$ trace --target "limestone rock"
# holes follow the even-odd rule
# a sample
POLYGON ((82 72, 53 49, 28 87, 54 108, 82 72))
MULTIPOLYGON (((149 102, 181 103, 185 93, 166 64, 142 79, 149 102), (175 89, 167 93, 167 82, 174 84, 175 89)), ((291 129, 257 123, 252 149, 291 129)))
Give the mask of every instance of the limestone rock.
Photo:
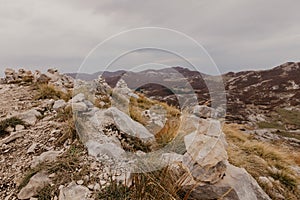
POLYGON ((11 135, 10 135, 5 138, 1 140, 0 141, 0 146, 4 145, 2 144, 7 144, 15 140, 24 136, 26 132, 27 131, 19 131, 11 133, 11 135))
POLYGON ((106 115, 113 118, 116 126, 119 130, 127 134, 137 138, 141 140, 142 142, 147 143, 151 143, 155 142, 155 137, 141 124, 133 120, 126 114, 114 107, 108 108, 105 112, 106 115))
POLYGON ((93 141, 88 141, 86 144, 86 145, 88 149, 89 155, 93 156, 96 158, 106 155, 112 158, 118 159, 120 160, 125 152, 122 148, 114 143, 107 143, 101 144, 97 142, 93 141))
POLYGON ((70 186, 64 187, 63 186, 60 190, 59 196, 59 200, 88 200, 90 195, 90 193, 89 189, 81 185, 75 185, 77 184, 72 182, 72 183, 68 185, 70 186))
POLYGON ((28 199, 36 195, 37 195, 38 192, 48 184, 50 183, 50 180, 46 174, 42 172, 40 172, 31 177, 31 178, 27 185, 23 188, 21 190, 18 195, 18 198, 21 199, 28 199))
POLYGON ((26 154, 34 153, 36 148, 38 144, 34 142, 33 143, 28 149, 26 153, 28 153, 26 154))
POLYGON ((31 164, 31 168, 33 168, 37 166, 38 164, 48 161, 48 162, 55 161, 58 156, 63 152, 60 151, 48 151, 43 153, 39 156, 38 157, 34 157, 34 158, 31 164))
POLYGON ((74 112, 84 112, 88 110, 88 109, 87 105, 83 102, 78 102, 80 103, 73 103, 72 106, 74 112))
POLYGON ((220 186, 225 186, 227 185, 233 188, 236 192, 239 198, 239 200, 270 200, 269 196, 265 193, 255 180, 245 169, 236 167, 232 165, 228 164, 227 166, 226 175, 223 180, 222 180, 217 184, 215 185, 220 186))
POLYGON ((67 103, 63 100, 58 100, 54 102, 53 109, 57 111, 64 108, 65 106, 66 108, 67 103))
POLYGON ((72 103, 77 103, 82 102, 86 99, 84 94, 82 93, 80 93, 76 95, 69 101, 72 103))
POLYGON ((34 125, 37 121, 39 116, 40 118, 41 114, 41 113, 34 109, 32 109, 30 110, 25 112, 18 115, 19 118, 25 122, 30 125, 34 125))

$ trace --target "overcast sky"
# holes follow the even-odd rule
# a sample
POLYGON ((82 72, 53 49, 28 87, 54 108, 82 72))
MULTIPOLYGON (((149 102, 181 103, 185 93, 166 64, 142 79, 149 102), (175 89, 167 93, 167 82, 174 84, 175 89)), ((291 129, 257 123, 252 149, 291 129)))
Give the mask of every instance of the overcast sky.
MULTIPOLYGON (((160 27, 177 30, 193 38, 203 46, 215 62, 221 72, 236 71, 248 69, 261 69, 270 68, 288 61, 300 61, 300 0, 194 0, 169 1, 159 0, 146 1, 138 0, 122 0, 118 1, 104 0, 0 0, 0 67, 2 72, 5 67, 20 67, 45 70, 50 67, 55 67, 64 72, 77 71, 84 59, 95 46, 109 37, 124 31, 140 27, 160 27)), ((127 66, 133 69, 132 59, 138 60, 147 58, 147 62, 159 63, 166 65, 182 65, 176 59, 149 51, 144 51, 140 54, 135 53, 115 65, 115 69, 127 66)), ((98 54, 98 59, 116 57, 114 50, 127 41, 116 41, 117 45, 108 47, 106 51, 98 54)), ((174 46, 188 52, 194 52, 193 48, 185 46, 186 42, 180 39, 168 45, 174 46)), ((200 55, 187 53, 187 59, 203 60, 204 54, 200 55)), ((209 69, 205 71, 210 73, 210 66, 206 59, 202 64, 199 60, 198 64, 209 69)), ((90 72, 98 71, 101 67, 99 62, 99 68, 91 67, 80 71, 90 72)), ((129 41, 134 44, 138 34, 127 35, 129 41)), ((97 66, 99 61, 90 59, 93 66, 97 66)), ((156 36, 158 40, 165 41, 164 37, 156 36)))

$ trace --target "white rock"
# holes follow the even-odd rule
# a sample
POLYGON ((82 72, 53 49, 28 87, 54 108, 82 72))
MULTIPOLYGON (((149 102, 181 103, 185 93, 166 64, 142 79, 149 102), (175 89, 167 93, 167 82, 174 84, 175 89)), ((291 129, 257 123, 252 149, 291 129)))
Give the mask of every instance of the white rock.
POLYGON ((37 195, 38 191, 43 188, 48 184, 50 183, 50 180, 47 175, 41 172, 39 172, 31 178, 27 185, 23 188, 21 190, 18 195, 17 195, 19 199, 28 199, 36 195, 37 195))
POLYGON ((86 104, 82 102, 78 102, 80 103, 72 103, 72 105, 73 111, 78 112, 83 112, 88 110, 88 108, 86 104))
POLYGON ((86 144, 88 151, 89 155, 96 157, 96 158, 103 155, 107 155, 110 157, 118 159, 121 159, 123 154, 126 152, 120 147, 114 143, 106 143, 102 144, 94 141, 88 141, 86 144))
POLYGON ((57 111, 66 107, 67 103, 63 100, 58 100, 54 102, 53 109, 57 111))
POLYGON ((89 189, 81 185, 77 185, 74 183, 70 183, 68 187, 61 188, 60 191, 59 196, 59 200, 88 200, 90 195, 90 193, 89 189))
POLYGON ((34 153, 36 148, 38 144, 34 142, 33 143, 29 148, 28 147, 27 154, 34 153))
POLYGON ((97 191, 99 191, 101 188, 100 184, 98 183, 96 183, 93 189, 97 191))
POLYGON ((70 100, 72 104, 73 103, 77 103, 82 102, 85 100, 85 95, 82 93, 80 93, 75 96, 70 100))
POLYGON ((88 187, 91 191, 92 190, 94 189, 94 185, 93 184, 89 184, 88 187))
POLYGON ((36 121, 37 121, 38 117, 41 117, 41 113, 34 109, 27 111, 18 115, 19 118, 25 122, 30 125, 35 125, 36 121))
POLYGON ((0 141, 0 146, 4 145, 2 144, 7 144, 15 140, 24 136, 26 132, 24 131, 17 131, 19 132, 14 132, 12 133, 7 137, 1 140, 0 141))
POLYGON ((81 185, 85 182, 83 180, 79 180, 75 183, 79 184, 77 185, 81 185))
POLYGON ((16 124, 15 130, 18 131, 24 130, 26 128, 22 125, 18 124, 17 126, 16 124))
POLYGON ((110 107, 110 108, 106 110, 105 114, 113 118, 116 126, 117 126, 118 129, 127 134, 140 139, 142 142, 147 143, 151 143, 155 142, 155 138, 153 134, 152 134, 141 124, 133 120, 126 114, 114 107, 110 107))
POLYGON ((32 159, 31 168, 37 167, 36 166, 39 164, 47 161, 50 162, 55 161, 58 156, 63 152, 60 151, 48 151, 43 153, 39 156, 38 157, 34 157, 33 161, 32 159))
POLYGON ((226 160, 228 158, 226 150, 224 145, 222 139, 217 138, 204 135, 195 132, 192 133, 184 137, 185 147, 186 145, 187 152, 192 158, 192 159, 200 165, 203 166, 209 165, 210 166, 214 166, 221 161, 226 160))
POLYGON ((245 169, 236 167, 232 165, 228 164, 226 172, 226 176, 217 184, 224 185, 230 185, 236 192, 239 198, 243 200, 261 200, 259 199, 266 200, 270 200, 270 199, 267 194, 263 191, 256 181, 245 169))

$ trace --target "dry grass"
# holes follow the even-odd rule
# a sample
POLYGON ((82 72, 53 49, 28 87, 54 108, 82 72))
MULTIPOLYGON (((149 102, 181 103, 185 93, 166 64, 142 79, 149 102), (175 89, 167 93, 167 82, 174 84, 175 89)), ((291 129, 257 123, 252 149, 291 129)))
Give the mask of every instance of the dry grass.
POLYGON ((234 165, 245 168, 256 180, 261 176, 274 178, 275 181, 272 188, 262 183, 259 183, 264 189, 270 197, 276 199, 276 193, 282 194, 288 199, 300 199, 300 193, 297 189, 297 186, 300 182, 300 178, 291 171, 290 167, 296 165, 296 163, 299 163, 299 159, 294 155, 300 155, 291 152, 281 147, 270 144, 265 142, 261 142, 256 140, 249 135, 244 133, 239 130, 241 127, 238 125, 232 124, 228 125, 229 124, 225 125, 223 130, 226 135, 227 140, 229 145, 227 150, 229 157, 229 161, 234 165))
POLYGON ((130 101, 129 109, 130 113, 130 117, 134 120, 137 121, 145 126, 148 124, 148 119, 143 115, 143 111, 148 110, 152 107, 155 106, 159 106, 163 108, 161 109, 164 109, 166 113, 166 122, 163 128, 158 131, 155 135, 158 146, 164 146, 169 143, 177 136, 178 130, 180 126, 180 111, 176 108, 165 103, 154 100, 151 100, 140 94, 139 93, 139 98, 131 98, 130 101))
POLYGON ((57 121, 62 123, 63 128, 62 133, 63 133, 61 137, 56 141, 56 145, 58 146, 63 144, 65 141, 69 139, 71 142, 78 138, 77 132, 76 130, 74 117, 75 118, 77 117, 73 115, 72 107, 70 106, 69 106, 64 109, 58 111, 56 118, 57 121))
POLYGON ((111 105, 110 97, 107 95, 101 95, 101 96, 95 99, 94 101, 94 105, 99 108, 101 109, 105 109, 110 107, 111 105), (101 102, 105 103, 105 105, 101 105, 101 102))
POLYGON ((72 93, 70 92, 65 93, 59 90, 53 86, 52 85, 44 84, 39 84, 36 86, 37 92, 37 93, 34 98, 37 100, 42 99, 53 99, 55 100, 62 99, 66 101, 70 100, 72 96, 72 93))
POLYGON ((160 199, 161 200, 177 200, 188 199, 189 195, 187 191, 181 191, 182 185, 187 179, 188 175, 184 174, 177 173, 169 167, 162 168, 164 169, 150 172, 134 174, 132 178, 132 184, 129 188, 112 180, 111 179, 110 186, 105 188, 98 193, 97 199, 121 200, 125 199, 144 200, 160 199))
POLYGON ((42 163, 33 169, 31 169, 26 173, 21 182, 18 188, 20 190, 25 186, 26 186, 32 176, 41 171, 44 171, 49 174, 56 173, 55 177, 51 179, 53 186, 47 186, 40 191, 37 195, 38 199, 52 199, 48 197, 58 196, 59 192, 58 188, 61 185, 67 184, 73 181, 76 181, 81 179, 85 176, 89 174, 89 169, 82 161, 82 157, 86 155, 86 152, 84 147, 81 143, 77 142, 72 144, 70 148, 54 162, 50 162, 42 163))
POLYGON ((175 117, 172 118, 167 120, 166 124, 165 125, 155 136, 157 143, 162 147, 166 145, 172 141, 177 136, 178 130, 180 126, 180 119, 175 117))

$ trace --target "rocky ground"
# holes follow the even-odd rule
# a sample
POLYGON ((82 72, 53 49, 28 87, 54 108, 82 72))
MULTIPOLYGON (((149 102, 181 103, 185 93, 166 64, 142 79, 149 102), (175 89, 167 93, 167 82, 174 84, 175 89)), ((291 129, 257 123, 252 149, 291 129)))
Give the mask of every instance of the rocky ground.
POLYGON ((120 80, 113 89, 101 78, 91 82, 77 81, 52 69, 44 74, 40 72, 33 73, 24 70, 14 71, 9 69, 5 71, 6 77, 1 80, 0 89, 0 166, 0 198, 5 200, 18 199, 57 199, 61 200, 74 199, 236 199, 244 200, 269 199, 299 199, 299 163, 297 151, 291 156, 287 156, 292 146, 281 144, 282 151, 268 143, 261 143, 260 138, 255 138, 255 134, 248 133, 244 127, 230 126, 226 125, 223 133, 223 121, 212 117, 212 112, 218 112, 205 106, 196 106, 186 111, 179 111, 175 108, 157 101, 151 100, 142 95, 131 91, 124 80, 120 80), (241 154, 245 160, 241 159, 241 154))

